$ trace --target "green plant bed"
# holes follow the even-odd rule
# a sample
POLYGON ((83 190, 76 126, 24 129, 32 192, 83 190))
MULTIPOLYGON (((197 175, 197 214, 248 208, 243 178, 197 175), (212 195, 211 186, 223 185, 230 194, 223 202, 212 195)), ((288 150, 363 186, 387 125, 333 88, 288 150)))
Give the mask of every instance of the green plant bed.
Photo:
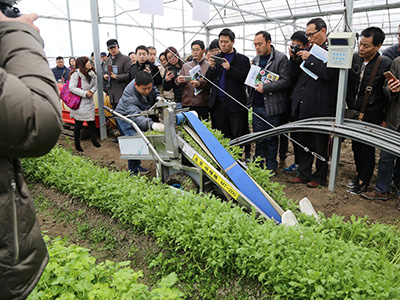
POLYGON ((96 264, 96 259, 88 253, 90 250, 67 242, 58 238, 51 241, 46 235, 45 237, 50 257, 49 262, 44 271, 38 284, 28 298, 28 300, 63 299, 97 299, 101 300, 114 299, 183 299, 183 293, 173 287, 177 281, 177 275, 173 273, 163 279, 150 291, 147 286, 138 281, 144 276, 142 271, 136 272, 129 268, 130 262, 128 261, 117 263, 107 261, 96 264))
MULTIPOLYGON (((67 193, 75 195, 90 206, 94 205, 124 222, 138 227, 155 236, 159 242, 166 244, 175 252, 183 252, 185 257, 191 264, 185 270, 192 277, 211 272, 215 278, 233 278, 242 277, 259 282, 268 297, 278 299, 400 299, 399 270, 399 233, 394 227, 381 224, 374 226, 365 221, 343 222, 341 218, 329 219, 322 218, 322 223, 318 224, 310 218, 302 217, 302 224, 296 227, 277 226, 271 221, 261 222, 255 219, 255 214, 248 215, 238 207, 213 197, 191 193, 179 195, 156 179, 151 180, 145 177, 130 177, 127 172, 113 172, 95 165, 90 161, 72 154, 60 148, 55 148, 47 155, 40 158, 23 160, 25 171, 31 179, 42 181, 67 193)), ((206 295, 211 300, 216 295, 206 295)))

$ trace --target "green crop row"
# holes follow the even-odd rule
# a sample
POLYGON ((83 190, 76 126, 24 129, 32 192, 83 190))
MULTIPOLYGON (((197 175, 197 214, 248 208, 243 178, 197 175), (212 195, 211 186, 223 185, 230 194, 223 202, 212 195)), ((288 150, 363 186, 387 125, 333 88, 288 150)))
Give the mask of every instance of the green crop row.
POLYGON ((102 300, 109 299, 182 299, 183 295, 179 290, 173 287, 177 281, 177 276, 173 273, 160 281, 155 288, 150 291, 147 286, 137 281, 144 276, 142 271, 136 272, 129 268, 130 261, 116 263, 109 261, 96 264, 96 259, 88 253, 90 250, 73 244, 69 244, 65 241, 57 238, 52 241, 45 235, 45 238, 48 248, 50 259, 38 284, 28 298, 28 300, 36 300, 57 299, 61 300, 78 299, 102 300))
MULTIPOLYGON (((23 160, 25 171, 31 179, 38 180, 78 197, 90 206, 96 206, 122 221, 142 229, 156 237, 159 242, 168 245, 174 251, 182 254, 194 268, 185 270, 195 275, 195 271, 219 278, 234 278, 241 277, 259 282, 268 298, 279 299, 400 299, 399 234, 393 227, 381 224, 373 225, 362 219, 346 223, 338 217, 330 219, 322 218, 321 224, 314 222, 311 218, 301 217, 302 223, 295 227, 277 226, 271 221, 261 222, 255 218, 255 214, 246 214, 238 207, 229 202, 222 202, 216 197, 191 193, 180 195, 156 179, 151 180, 145 177, 130 177, 127 172, 114 172, 99 167, 84 158, 75 156, 62 148, 55 148, 47 155, 40 158, 23 160)), ((217 296, 207 295, 211 300, 217 296)))

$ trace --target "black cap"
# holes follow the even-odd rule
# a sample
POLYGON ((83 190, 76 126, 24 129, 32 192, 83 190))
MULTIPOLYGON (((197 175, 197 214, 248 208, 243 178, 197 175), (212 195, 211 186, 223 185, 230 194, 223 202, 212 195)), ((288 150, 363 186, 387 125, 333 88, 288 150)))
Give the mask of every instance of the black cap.
POLYGON ((103 57, 107 56, 107 53, 106 52, 102 52, 101 51, 100 56, 103 57))
POLYGON ((107 41, 107 48, 113 47, 115 46, 119 47, 118 42, 116 39, 111 39, 107 41))

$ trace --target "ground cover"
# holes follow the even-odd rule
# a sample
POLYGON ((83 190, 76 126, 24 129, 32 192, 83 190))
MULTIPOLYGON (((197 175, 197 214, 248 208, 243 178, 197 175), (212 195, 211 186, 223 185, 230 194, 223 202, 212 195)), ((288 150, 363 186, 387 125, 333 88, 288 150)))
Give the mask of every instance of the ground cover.
POLYGON ((324 299, 363 298, 371 297, 396 299, 399 294, 398 278, 399 256, 397 232, 393 226, 378 224, 371 224, 365 219, 355 220, 344 225, 341 218, 323 219, 321 225, 306 217, 298 228, 276 226, 270 222, 261 223, 254 218, 254 214, 249 216, 240 209, 213 197, 190 194, 178 197, 168 188, 154 180, 143 178, 130 178, 125 172, 111 172, 79 157, 74 156, 62 149, 57 148, 44 158, 24 160, 24 166, 30 178, 36 180, 42 180, 47 184, 74 195, 89 205, 94 205, 118 218, 122 221, 140 228, 154 236, 158 242, 169 246, 173 253, 180 253, 179 260, 173 255, 164 258, 162 253, 156 262, 166 270, 173 268, 185 275, 181 280, 189 280, 210 278, 210 292, 201 297, 214 299, 218 290, 215 283, 233 282, 225 278, 240 278, 252 280, 259 283, 267 297, 282 298, 310 299, 319 297, 324 299), (182 256, 186 261, 182 263, 182 256))

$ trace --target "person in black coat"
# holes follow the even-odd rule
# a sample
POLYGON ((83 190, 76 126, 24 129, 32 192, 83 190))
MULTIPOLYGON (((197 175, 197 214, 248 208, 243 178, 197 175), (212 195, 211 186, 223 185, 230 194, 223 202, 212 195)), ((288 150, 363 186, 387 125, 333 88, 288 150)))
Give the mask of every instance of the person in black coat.
POLYGON ((248 133, 248 113, 245 106, 247 101, 246 90, 244 82, 250 69, 250 64, 249 59, 245 56, 236 52, 233 47, 235 40, 235 34, 229 29, 223 29, 219 35, 219 41, 221 52, 218 56, 222 58, 221 63, 217 63, 215 59, 211 57, 209 61, 210 67, 206 73, 206 77, 215 84, 211 87, 209 102, 210 112, 212 127, 221 131, 227 137, 232 139, 248 133))
MULTIPOLYGON (((348 108, 360 111, 373 70, 379 56, 379 50, 385 38, 384 32, 379 27, 370 27, 362 30, 359 46, 359 51, 353 55, 352 67, 349 72, 348 83, 348 87, 346 100, 348 108)), ((388 99, 384 92, 385 77, 383 75, 384 72, 389 70, 392 62, 390 58, 383 55, 372 85, 372 90, 369 97, 362 121, 374 124, 380 125, 384 119, 385 110, 389 105, 388 99)), ((347 191, 352 194, 360 194, 366 190, 372 177, 375 165, 375 148, 362 143, 353 141, 352 146, 357 174, 355 179, 347 185, 350 189, 347 191)))
POLYGON ((130 81, 131 81, 135 78, 136 74, 140 71, 146 71, 152 74, 153 81, 155 86, 161 85, 162 83, 162 78, 159 71, 159 68, 152 63, 148 60, 149 54, 149 52, 148 47, 144 46, 145 45, 141 45, 136 48, 136 55, 137 59, 136 63, 131 65, 129 72, 130 76, 130 81))
MULTIPOLYGON (((292 116, 298 120, 316 117, 332 117, 335 115, 337 98, 338 76, 338 69, 328 68, 326 63, 316 57, 306 50, 302 50, 297 53, 297 57, 301 57, 305 67, 317 75, 317 80, 311 77, 301 70, 297 60, 290 60, 292 72, 297 81, 292 94, 292 116)), ((299 164, 299 175, 288 180, 292 183, 306 183, 308 187, 315 188, 319 185, 326 185, 326 180, 328 169, 328 163, 317 159, 316 164, 316 172, 312 173, 312 169, 314 158, 312 154, 301 149, 298 154, 299 164)), ((324 134, 302 132, 298 134, 298 141, 301 145, 322 156, 327 160, 329 157, 328 152, 329 136, 324 134)), ((316 18, 311 20, 307 23, 306 32, 308 39, 312 45, 318 45, 327 51, 327 42, 326 34, 327 30, 326 23, 320 18, 316 18)))

